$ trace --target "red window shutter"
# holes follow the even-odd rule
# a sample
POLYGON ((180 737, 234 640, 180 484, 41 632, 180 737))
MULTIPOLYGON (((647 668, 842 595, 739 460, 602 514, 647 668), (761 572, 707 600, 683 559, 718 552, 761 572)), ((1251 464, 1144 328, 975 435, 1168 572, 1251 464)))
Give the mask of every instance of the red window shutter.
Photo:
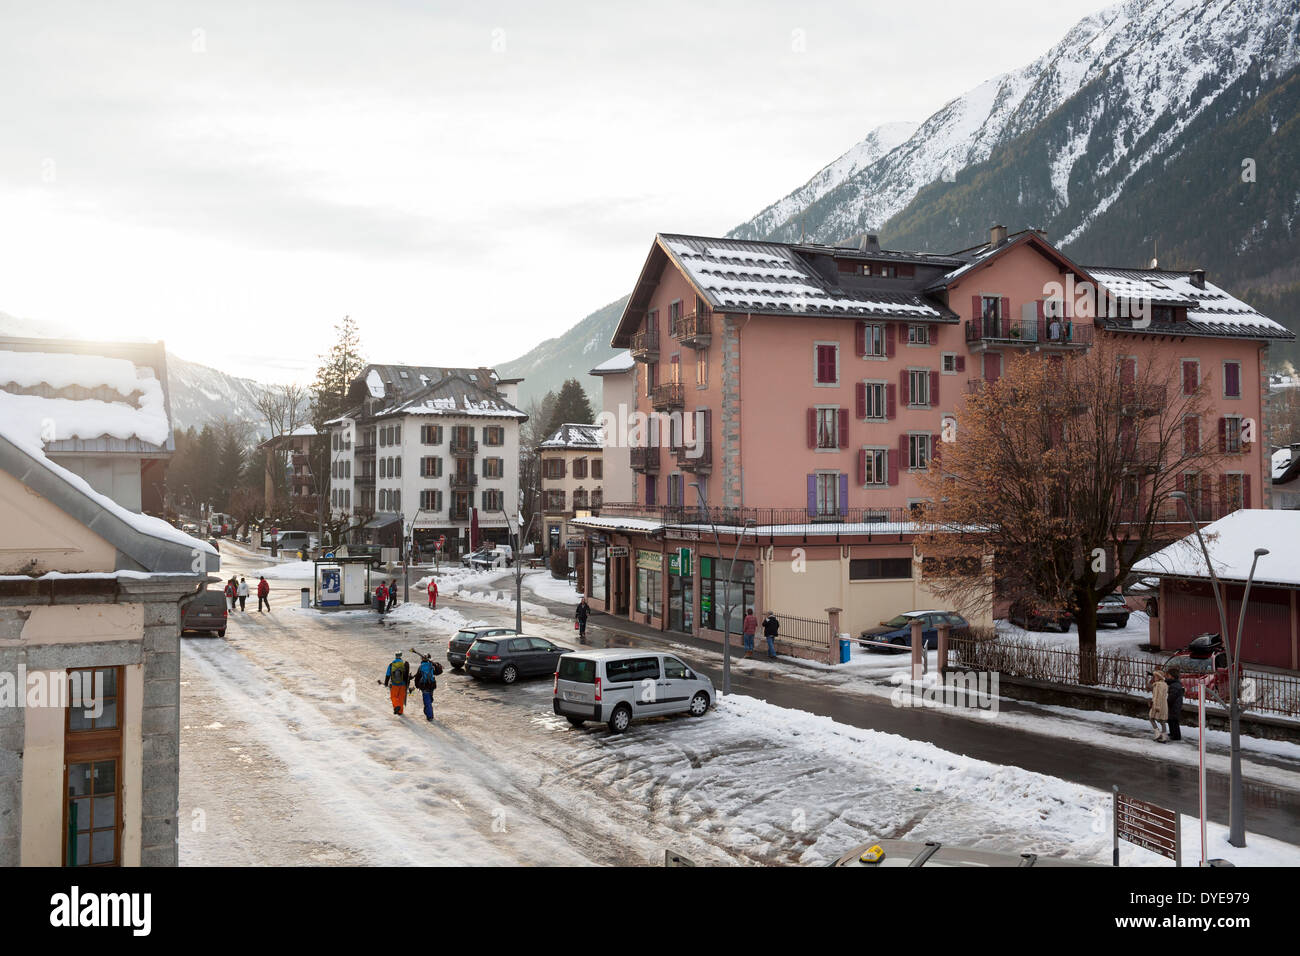
POLYGON ((931 434, 931 450, 930 448, 931 458, 937 463, 941 456, 941 434, 931 434))
POLYGON ((809 449, 815 449, 817 446, 817 410, 814 408, 809 408, 807 412, 807 441, 809 449))
POLYGON ((867 451, 860 448, 858 456, 858 478, 857 483, 861 486, 866 485, 866 471, 867 451))
POLYGON ((844 449, 848 447, 849 417, 848 411, 844 409, 837 410, 838 428, 838 444, 839 448, 844 449))
POLYGON ((982 318, 982 297, 978 295, 972 295, 972 303, 971 318, 978 323, 982 318))
POLYGON ((1176 475, 1176 486, 1178 491, 1185 491, 1185 475, 1181 472, 1176 475))
POLYGON ((1228 397, 1240 397, 1241 393, 1240 378, 1240 365, 1234 362, 1230 362, 1225 365, 1225 392, 1228 397))
POLYGON ((1000 363, 1001 359, 1000 354, 990 354, 986 353, 983 357, 984 371, 984 378, 986 382, 996 382, 1000 376, 1000 363))
POLYGON ((904 433, 899 436, 899 447, 900 467, 911 468, 910 457, 909 438, 908 434, 904 433))
POLYGON ((884 327, 885 349, 886 356, 890 358, 894 357, 896 353, 895 338, 896 329, 893 323, 885 323, 884 327))
POLYGON ((961 355, 957 355, 955 358, 955 370, 960 373, 965 371, 965 357, 961 355))
POLYGON ((888 483, 891 486, 896 486, 899 481, 899 464, 897 451, 890 449, 886 451, 887 459, 888 483))
POLYGON ((1041 328, 1043 324, 1043 320, 1045 319, 1045 300, 1038 300, 1036 303, 1036 315, 1041 328))
POLYGON ((856 414, 859 419, 866 419, 866 387, 865 383, 860 382, 856 384, 856 414))
POLYGON ((1226 514, 1229 502, 1228 499, 1228 480, 1226 475, 1219 475, 1219 507, 1221 514, 1226 514))
POLYGON ((1136 360, 1131 358, 1126 358, 1121 360, 1121 383, 1125 385, 1130 385, 1135 382, 1136 374, 1136 360))
POLYGON ((901 402, 907 405, 911 405, 911 398, 909 384, 909 371, 903 368, 900 372, 899 394, 901 402))
POLYGON ((863 322, 857 322, 855 330, 855 344, 856 354, 861 357, 866 355, 866 324, 863 322))
POLYGON ((1226 453, 1227 449, 1227 421, 1226 417, 1219 417, 1219 449, 1220 453, 1226 453))
POLYGON ((886 387, 886 418, 892 420, 896 417, 897 411, 897 391, 896 386, 889 383, 886 387))
POLYGON ((937 344, 938 334, 938 326, 930 323, 928 331, 928 337, 931 344, 937 344))
POLYGON ((1243 508, 1251 508, 1251 476, 1245 473, 1242 477, 1242 504, 1243 508))
POLYGON ((938 371, 930 371, 930 387, 929 406, 934 407, 939 407, 939 396, 940 374, 938 371))
POLYGON ((1193 362, 1185 362, 1183 365, 1183 390, 1185 395, 1189 395, 1194 394, 1198 386, 1198 366, 1193 362))
POLYGON ((1012 317, 1011 310, 1011 302, 1010 297, 1002 296, 1000 306, 1000 318, 1002 321, 1002 330, 1004 335, 1008 333, 1009 328, 1008 323, 1012 317))
POLYGON ((1196 453, 1199 449, 1199 420, 1194 417, 1184 420, 1184 444, 1186 453, 1196 453))

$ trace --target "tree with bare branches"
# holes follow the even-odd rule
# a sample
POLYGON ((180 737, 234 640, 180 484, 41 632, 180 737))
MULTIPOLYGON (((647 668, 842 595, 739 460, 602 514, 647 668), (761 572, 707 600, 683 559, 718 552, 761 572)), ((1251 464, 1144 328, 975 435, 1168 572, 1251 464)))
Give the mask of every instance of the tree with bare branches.
POLYGON ((999 597, 1032 611, 1069 610, 1079 625, 1080 682, 1095 682, 1097 602, 1122 584, 1135 562, 1183 532, 1169 523, 1186 521, 1186 513, 1172 494, 1183 491, 1202 520, 1213 516, 1210 475, 1219 468, 1224 454, 1210 427, 1210 388, 1204 380, 1193 394, 1185 394, 1179 365, 1138 336, 1106 337, 1088 351, 1048 358, 1029 352, 1012 357, 1002 379, 976 384, 952 420, 945 421, 937 465, 923 478, 932 499, 924 508, 928 529, 917 543, 933 570, 931 590, 966 605, 988 590, 984 574, 970 574, 972 557, 992 555, 999 597))

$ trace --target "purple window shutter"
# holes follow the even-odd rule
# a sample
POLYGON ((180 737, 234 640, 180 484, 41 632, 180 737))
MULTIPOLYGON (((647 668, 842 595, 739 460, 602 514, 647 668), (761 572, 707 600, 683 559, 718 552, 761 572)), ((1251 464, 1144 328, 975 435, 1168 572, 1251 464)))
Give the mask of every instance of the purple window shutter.
POLYGON ((807 510, 809 515, 815 515, 817 511, 817 499, 816 474, 807 474, 807 510))
POLYGON ((847 473, 839 473, 839 512, 841 516, 847 516, 848 510, 847 500, 848 496, 848 477, 847 473))
POLYGON ((837 411, 838 427, 838 447, 843 449, 848 447, 849 431, 848 427, 849 423, 849 413, 847 409, 841 409, 837 411))
POLYGON ((1240 387, 1240 367, 1237 363, 1232 362, 1225 364, 1225 392, 1228 397, 1240 397, 1241 392, 1240 387))
POLYGON ((1242 477, 1242 508, 1251 508, 1251 474, 1244 474, 1242 477))
POLYGON ((896 386, 892 384, 886 385, 887 403, 886 419, 892 420, 896 417, 897 409, 897 399, 896 386))

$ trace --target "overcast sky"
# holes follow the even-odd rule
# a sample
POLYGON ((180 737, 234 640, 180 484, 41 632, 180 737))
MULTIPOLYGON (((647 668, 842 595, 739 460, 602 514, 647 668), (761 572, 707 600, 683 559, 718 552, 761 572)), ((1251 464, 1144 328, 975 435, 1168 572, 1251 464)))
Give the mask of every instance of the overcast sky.
POLYGON ((1097 0, 1022 0, 871 2, 446 3, 393 0, 282 2, 0 2, 0 311, 92 337, 162 338, 179 356, 266 381, 307 381, 340 316, 353 315, 370 360, 446 365, 492 365, 515 357, 629 290, 656 230, 720 235, 798 185, 882 122, 922 119, 988 77, 1021 66, 1047 50, 1080 17, 1105 5, 1097 0))

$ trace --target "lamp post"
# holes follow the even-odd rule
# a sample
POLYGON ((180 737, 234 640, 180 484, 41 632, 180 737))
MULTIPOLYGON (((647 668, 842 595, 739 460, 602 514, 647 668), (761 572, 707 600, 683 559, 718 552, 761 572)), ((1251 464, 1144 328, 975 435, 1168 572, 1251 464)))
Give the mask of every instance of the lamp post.
MULTIPOLYGON (((1231 753, 1230 765, 1229 844, 1235 847, 1245 847, 1244 802, 1240 747, 1240 702, 1238 688, 1238 657, 1247 599, 1256 564, 1260 557, 1269 553, 1266 548, 1255 550, 1243 598, 1235 642, 1230 651, 1228 665, 1229 702, 1231 753)), ((1227 650, 1229 637, 1226 613, 1219 582, 1187 492, 1177 491, 1169 496, 1182 502, 1186 507, 1200 546, 1211 581, 1221 625, 1221 637, 1227 650)))
POLYGON ((522 554, 521 545, 531 532, 534 519, 539 515, 535 512, 531 515, 526 526, 520 527, 521 523, 517 518, 513 523, 508 515, 503 509, 501 513, 514 540, 513 544, 516 588, 516 634, 522 633, 522 601, 521 597, 522 579, 522 554))

